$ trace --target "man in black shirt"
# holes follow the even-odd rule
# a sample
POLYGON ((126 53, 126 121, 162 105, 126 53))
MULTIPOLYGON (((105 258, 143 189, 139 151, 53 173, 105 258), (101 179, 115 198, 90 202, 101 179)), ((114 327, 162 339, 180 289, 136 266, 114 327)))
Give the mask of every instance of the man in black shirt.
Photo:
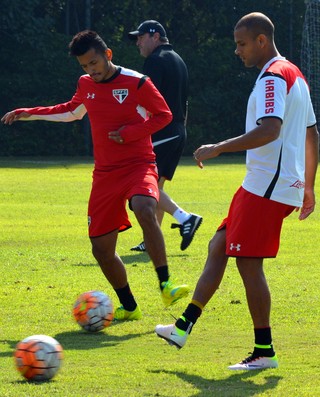
MULTIPOLYGON (((176 204, 164 191, 164 181, 172 179, 182 154, 186 140, 187 102, 188 80, 188 71, 185 62, 174 50, 168 39, 164 27, 158 22, 154 20, 147 20, 140 24, 137 30, 127 33, 130 39, 135 40, 142 56, 146 58, 143 67, 143 73, 149 76, 166 101, 173 115, 173 121, 163 129, 152 135, 152 139, 156 158, 159 176, 158 183, 160 194, 160 198, 157 211, 157 217, 160 225, 165 212, 170 214, 180 223, 171 225, 179 228, 182 237, 181 250, 185 250, 190 244, 196 231, 202 223, 202 217, 185 211, 176 204)), ((136 251, 145 251, 144 242, 130 249, 136 251)))

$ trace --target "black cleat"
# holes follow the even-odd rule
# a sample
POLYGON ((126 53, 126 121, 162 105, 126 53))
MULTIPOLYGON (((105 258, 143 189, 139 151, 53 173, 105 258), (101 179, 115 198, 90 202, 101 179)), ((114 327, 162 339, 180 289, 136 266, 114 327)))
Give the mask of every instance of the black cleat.
POLYGON ((182 224, 173 224, 172 223, 171 228, 179 228, 180 230, 180 235, 182 236, 182 240, 181 245, 180 247, 182 251, 186 249, 191 243, 195 233, 200 226, 202 222, 203 218, 199 215, 191 214, 191 217, 186 221, 182 224))
POLYGON ((145 252, 146 250, 144 241, 139 244, 135 246, 130 249, 132 251, 145 252))

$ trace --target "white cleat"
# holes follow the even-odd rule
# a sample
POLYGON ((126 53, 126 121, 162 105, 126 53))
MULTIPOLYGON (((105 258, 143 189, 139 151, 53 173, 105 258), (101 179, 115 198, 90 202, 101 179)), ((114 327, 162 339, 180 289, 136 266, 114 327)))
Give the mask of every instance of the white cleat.
POLYGON ((277 368, 278 366, 278 360, 276 354, 272 357, 253 357, 252 355, 247 358, 241 362, 234 365, 227 367, 231 370, 258 370, 272 368, 277 368))
POLYGON ((191 322, 186 332, 176 327, 175 324, 166 325, 162 325, 162 324, 156 326, 155 331, 157 335, 161 338, 165 340, 171 345, 175 346, 179 349, 183 347, 185 344, 188 336, 192 327, 192 323, 191 322))

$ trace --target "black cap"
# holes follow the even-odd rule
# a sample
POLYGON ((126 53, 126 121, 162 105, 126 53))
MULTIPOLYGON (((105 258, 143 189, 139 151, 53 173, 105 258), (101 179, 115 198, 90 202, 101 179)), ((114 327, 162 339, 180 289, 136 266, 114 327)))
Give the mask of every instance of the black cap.
POLYGON ((128 33, 128 37, 133 40, 134 40, 139 36, 148 33, 152 34, 158 32, 162 38, 166 38, 167 37, 166 32, 163 26, 158 22, 154 20, 147 20, 140 24, 136 30, 128 33))

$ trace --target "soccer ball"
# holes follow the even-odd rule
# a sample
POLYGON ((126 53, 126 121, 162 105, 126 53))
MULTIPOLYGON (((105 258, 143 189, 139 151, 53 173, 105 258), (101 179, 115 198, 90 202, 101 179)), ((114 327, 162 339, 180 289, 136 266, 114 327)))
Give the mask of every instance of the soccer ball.
POLYGON ((78 297, 74 305, 73 310, 73 315, 75 319, 80 326, 87 331, 92 332, 97 332, 102 330, 110 325, 113 319, 113 304, 109 296, 104 293, 100 291, 90 291, 82 294, 78 297))
POLYGON ((45 381, 54 377, 60 368, 63 357, 63 349, 59 342, 50 336, 42 335, 33 335, 24 339, 17 344, 14 354, 15 363, 18 370, 27 380, 36 381, 45 381))

